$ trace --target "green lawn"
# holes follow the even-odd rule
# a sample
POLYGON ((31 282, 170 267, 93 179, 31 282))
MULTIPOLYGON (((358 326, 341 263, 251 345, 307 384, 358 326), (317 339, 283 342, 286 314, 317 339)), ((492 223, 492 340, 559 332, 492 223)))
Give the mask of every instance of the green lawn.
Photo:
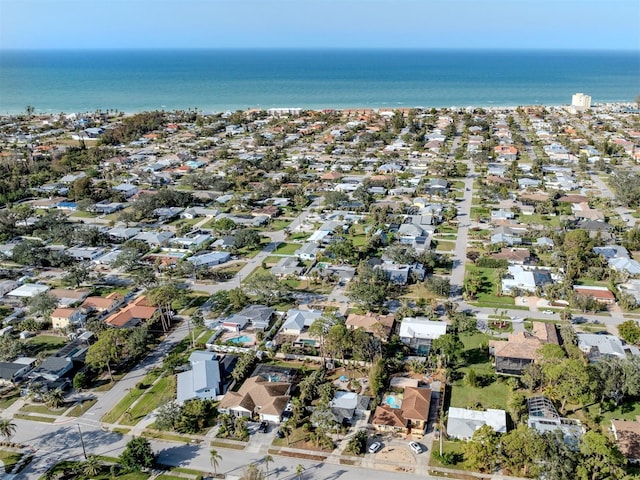
POLYGON ((300 247, 300 245, 296 243, 283 243, 285 244, 280 244, 278 248, 274 251, 274 254, 285 255, 293 255, 300 247))
POLYGON ((27 404, 22 407, 20 411, 27 413, 36 413, 50 415, 61 415, 68 407, 64 406, 58 409, 51 409, 44 404, 27 404))
POLYGON ((443 440, 442 445, 442 450, 443 454, 450 452, 458 456, 459 462, 449 465, 444 465, 434 458, 434 452, 439 452, 439 441, 434 441, 429 464, 430 466, 455 469, 465 470, 463 460, 462 462, 465 442, 455 441, 443 440))
POLYGON ((288 219, 280 218, 281 219, 273 220, 271 221, 266 228, 266 230, 271 231, 277 231, 282 230, 286 228, 291 224, 292 220, 288 219))
MULTIPOLYGON (((19 462, 22 457, 22 453, 13 452, 5 450, 0 450, 0 460, 4 463, 4 467, 5 473, 10 473, 18 462, 19 462)), ((0 475, 1 478, 4 475, 0 475)))
POLYGON ((30 356, 35 356, 38 354, 43 354, 43 356, 53 353, 59 350, 62 346, 66 344, 68 340, 64 337, 47 335, 39 335, 26 341, 26 345, 30 356))
MULTIPOLYGON (((104 415, 101 420, 106 423, 116 423, 119 418, 127 411, 133 402, 144 394, 146 390, 137 388, 132 388, 120 401, 115 407, 104 415)), ((142 381, 146 385, 150 385, 158 377, 158 373, 154 371, 148 373, 142 381)))
POLYGON ((175 399, 176 393, 176 375, 170 375, 161 378, 153 387, 146 391, 144 398, 131 408, 130 416, 123 417, 122 424, 127 425, 134 425, 148 414, 161 405, 175 399))
POLYGON ((448 241, 435 239, 433 241, 435 251, 436 250, 448 252, 453 251, 455 248, 455 242, 448 241))
POLYGON ((532 215, 516 215, 516 219, 521 223, 526 224, 535 224, 556 227, 560 226, 560 216, 553 216, 538 214, 534 214, 532 215))
MULTIPOLYGON (((611 420, 628 420, 632 421, 636 419, 636 417, 640 415, 640 402, 634 401, 628 401, 623 403, 613 410, 602 413, 600 424, 606 428, 611 428, 611 420)), ((588 408, 592 415, 597 416, 598 414, 598 405, 593 405, 588 408)))
POLYGON ((0 399, 0 409, 5 409, 9 407, 11 405, 19 398, 20 398, 20 393, 18 389, 14 389, 9 391, 1 398, 0 399))
MULTIPOLYGON (((502 379, 498 378, 484 387, 472 387, 464 383, 464 379, 454 382, 451 391, 451 397, 450 406, 464 408, 478 408, 485 409, 489 408, 502 409, 506 409, 507 399, 511 390, 507 384, 503 383, 502 379)), ((477 375, 480 378, 484 373, 474 367, 477 375)), ((466 369, 460 369, 463 373, 466 369)), ((480 384, 483 379, 479 379, 480 384)))
POLYGON ((67 414, 67 416, 78 417, 82 415, 96 403, 98 399, 91 399, 74 406, 67 414))

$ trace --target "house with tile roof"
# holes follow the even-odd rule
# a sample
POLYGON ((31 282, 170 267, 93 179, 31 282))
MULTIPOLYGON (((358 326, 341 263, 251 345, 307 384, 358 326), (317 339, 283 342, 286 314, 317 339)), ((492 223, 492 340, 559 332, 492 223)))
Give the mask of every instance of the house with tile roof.
POLYGON ((387 341, 393 328, 395 318, 393 314, 389 314, 385 315, 371 312, 368 312, 363 314, 350 313, 346 320, 345 326, 352 331, 358 328, 362 328, 368 333, 377 337, 383 341, 387 341))
POLYGON ((236 392, 230 391, 225 394, 218 407, 218 410, 223 413, 227 413, 237 417, 244 417, 252 419, 257 416, 262 421, 267 421, 279 424, 282 418, 282 414, 291 397, 289 395, 291 384, 287 382, 273 382, 261 376, 254 376, 246 380, 240 389, 236 392))
POLYGON ((638 416, 635 421, 621 420, 612 420, 612 431, 618 447, 621 453, 626 457, 629 462, 636 464, 640 463, 640 416, 638 416))
POLYGON ((112 327, 121 328, 136 326, 151 319, 158 310, 158 308, 149 304, 145 296, 140 296, 133 301, 128 305, 122 309, 112 314, 105 319, 104 322, 112 327))
POLYGON ((540 359, 539 349, 545 344, 549 343, 558 345, 559 341, 555 325, 550 323, 540 322, 533 322, 532 332, 519 332, 510 334, 507 341, 495 340, 489 342, 489 353, 495 357, 495 372, 510 375, 521 375, 526 367, 530 364, 540 359))
POLYGON ((414 438, 421 438, 425 433, 428 421, 431 398, 431 389, 422 387, 405 387, 401 401, 398 396, 393 405, 385 404, 377 407, 372 418, 371 423, 375 429, 381 432, 388 432, 411 435, 414 438))

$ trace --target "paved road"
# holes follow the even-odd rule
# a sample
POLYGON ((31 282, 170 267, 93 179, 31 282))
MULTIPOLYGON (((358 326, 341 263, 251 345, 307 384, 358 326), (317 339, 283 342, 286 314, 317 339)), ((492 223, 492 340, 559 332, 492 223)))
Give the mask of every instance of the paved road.
MULTIPOLYGON (((611 190, 603 181, 597 174, 592 174, 591 177, 594 184, 601 192, 601 196, 615 201, 615 196, 611 190)), ((637 219, 631 215, 630 211, 627 208, 620 206, 613 208, 616 212, 625 222, 629 228, 633 228, 636 224, 637 219)))
MULTIPOLYGON (((468 236, 468 232, 471 221, 470 215, 473 193, 473 183, 475 176, 473 161, 465 160, 468 170, 467 177, 463 179, 465 186, 464 195, 462 201, 458 203, 457 207, 458 211, 458 229, 452 261, 453 265, 450 283, 451 283, 450 298, 455 301, 460 301, 462 298, 462 293, 464 282, 468 236)), ((458 132, 454 142, 454 151, 460 138, 462 123, 458 127, 458 132)))
MULTIPOLYGON (((87 454, 99 454, 109 456, 119 456, 130 437, 104 431, 98 427, 81 419, 69 425, 57 425, 14 419, 17 427, 13 441, 31 446, 35 451, 34 461, 15 479, 36 480, 52 465, 62 460, 82 460, 83 456, 79 428, 79 424, 87 454)), ((297 465, 301 464, 305 469, 304 478, 308 480, 323 479, 363 480, 374 479, 406 480, 417 476, 430 480, 437 479, 420 472, 405 474, 379 471, 350 466, 340 465, 338 459, 321 462, 302 460, 298 458, 275 456, 274 460, 269 466, 270 473, 269 478, 282 479, 294 479, 297 465)), ((151 440, 152 449, 158 454, 158 459, 162 464, 185 467, 207 472, 212 472, 209 457, 210 446, 204 445, 175 443, 151 440)), ((266 452, 241 451, 216 447, 221 457, 217 472, 228 474, 228 478, 240 477, 245 466, 253 462, 262 463, 266 452)))

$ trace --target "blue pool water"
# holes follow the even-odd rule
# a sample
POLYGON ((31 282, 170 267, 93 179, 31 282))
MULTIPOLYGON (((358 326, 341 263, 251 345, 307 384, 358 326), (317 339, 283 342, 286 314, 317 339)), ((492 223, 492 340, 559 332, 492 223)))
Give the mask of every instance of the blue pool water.
POLYGON ((230 342, 238 344, 248 343, 252 341, 252 338, 248 336, 244 335, 236 337, 234 337, 229 339, 230 342))
POLYGON ((398 409, 401 405, 398 402, 396 397, 392 395, 388 395, 385 399, 384 402, 389 406, 394 409, 398 409))

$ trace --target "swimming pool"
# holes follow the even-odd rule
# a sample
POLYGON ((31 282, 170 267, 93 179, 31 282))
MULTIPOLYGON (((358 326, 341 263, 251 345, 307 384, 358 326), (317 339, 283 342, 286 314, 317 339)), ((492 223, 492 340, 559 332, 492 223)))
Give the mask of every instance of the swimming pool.
POLYGON ((243 336, 234 337, 227 340, 231 342, 233 343, 240 344, 242 344, 252 342, 252 338, 246 335, 241 335, 243 336))
POLYGON ((393 409, 397 409, 401 408, 402 399, 398 397, 395 395, 387 395, 384 400, 384 403, 393 409))

